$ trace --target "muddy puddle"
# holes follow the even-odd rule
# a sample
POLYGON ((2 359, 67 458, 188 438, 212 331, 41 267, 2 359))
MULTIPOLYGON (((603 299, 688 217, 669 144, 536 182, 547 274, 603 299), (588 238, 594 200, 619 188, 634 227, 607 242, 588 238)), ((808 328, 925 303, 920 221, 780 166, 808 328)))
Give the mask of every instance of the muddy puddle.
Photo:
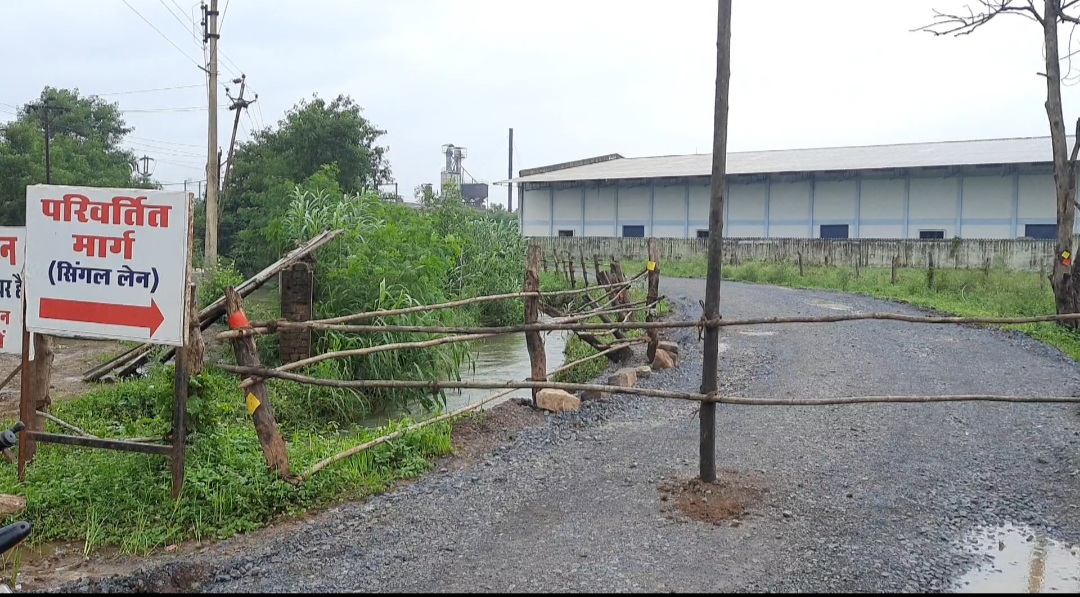
POLYGON ((1016 593, 1080 593, 1080 545, 1071 545, 1051 539, 1041 533, 1021 525, 1007 524, 999 527, 983 527, 977 529, 966 537, 963 544, 968 551, 981 556, 981 563, 958 579, 951 592, 964 593, 1003 592, 1016 593))

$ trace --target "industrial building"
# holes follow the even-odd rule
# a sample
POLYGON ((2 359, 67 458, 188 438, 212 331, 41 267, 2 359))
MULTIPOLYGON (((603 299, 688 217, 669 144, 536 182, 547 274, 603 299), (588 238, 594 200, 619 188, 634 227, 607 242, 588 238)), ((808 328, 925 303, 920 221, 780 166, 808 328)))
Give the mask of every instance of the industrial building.
MULTIPOLYGON (((1003 139, 729 153, 727 159, 727 190, 723 209, 725 237, 870 238, 1056 238, 1056 209, 1050 137, 1003 139)), ((524 236, 646 236, 688 238, 708 236, 711 154, 698 154, 633 158, 611 155, 520 171, 510 183, 518 185, 519 219, 524 236)))

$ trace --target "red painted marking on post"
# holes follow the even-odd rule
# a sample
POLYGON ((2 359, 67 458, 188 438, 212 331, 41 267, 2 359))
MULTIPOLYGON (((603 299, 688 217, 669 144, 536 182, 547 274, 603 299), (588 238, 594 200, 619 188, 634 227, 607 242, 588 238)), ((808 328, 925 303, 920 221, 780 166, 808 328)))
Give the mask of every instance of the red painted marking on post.
POLYGON ((149 330, 152 337, 165 319, 153 298, 150 307, 58 299, 41 298, 39 305, 40 318, 46 319, 145 328, 149 330))

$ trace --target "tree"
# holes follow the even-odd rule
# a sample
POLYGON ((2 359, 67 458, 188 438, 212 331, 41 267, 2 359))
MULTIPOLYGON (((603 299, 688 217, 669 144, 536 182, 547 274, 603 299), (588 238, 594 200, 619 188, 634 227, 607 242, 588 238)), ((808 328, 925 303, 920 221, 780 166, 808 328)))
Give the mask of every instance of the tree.
POLYGON ((232 257, 244 272, 254 271, 278 258, 267 241, 271 224, 285 213, 296 185, 303 183, 314 176, 325 177, 324 167, 333 166, 334 185, 343 194, 356 194, 371 190, 390 180, 390 169, 386 157, 387 148, 377 145, 377 139, 386 133, 363 118, 361 108, 348 96, 340 95, 329 102, 316 96, 296 104, 275 127, 254 132, 251 140, 238 146, 234 158, 232 178, 221 203, 219 238, 221 253, 232 257))
MULTIPOLYGON (((1002 15, 1021 16, 1038 24, 1042 27, 1046 73, 1040 73, 1046 79, 1047 95, 1045 106, 1050 126, 1057 209, 1057 237, 1051 283, 1055 296, 1056 307, 1059 314, 1080 312, 1080 266, 1073 256, 1072 238, 1075 218, 1078 165, 1077 157, 1080 150, 1080 119, 1077 120, 1075 136, 1071 153, 1068 148, 1061 96, 1061 55, 1059 47, 1059 27, 1080 25, 1080 0, 1044 0, 1042 11, 1037 8, 1035 0, 978 0, 978 11, 967 6, 968 14, 949 14, 936 11, 933 23, 916 30, 940 35, 966 35, 1002 15)), ((1069 325, 1080 328, 1080 322, 1070 319, 1069 325)))
POLYGON ((15 120, 0 126, 0 224, 20 226, 25 223, 26 186, 45 182, 44 129, 43 112, 38 108, 45 99, 66 110, 51 113, 52 137, 50 151, 51 156, 52 182, 56 184, 136 188, 154 186, 154 182, 135 177, 132 167, 136 155, 120 146, 121 140, 133 130, 126 125, 119 106, 94 96, 81 96, 79 91, 46 87, 35 102, 28 103, 20 109, 15 120))

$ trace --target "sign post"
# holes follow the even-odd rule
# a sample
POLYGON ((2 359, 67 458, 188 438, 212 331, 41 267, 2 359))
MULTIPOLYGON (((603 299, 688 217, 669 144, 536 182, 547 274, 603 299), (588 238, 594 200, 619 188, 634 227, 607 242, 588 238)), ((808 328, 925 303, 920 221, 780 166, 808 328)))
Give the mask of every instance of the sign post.
POLYGON ((0 227, 0 353, 9 354, 21 354, 23 345, 23 270, 25 250, 25 229, 21 227, 0 227))
MULTIPOLYGON (((185 353, 189 296, 191 219, 187 193, 152 190, 33 185, 27 187, 24 290, 26 299, 25 328, 36 334, 136 341, 178 346, 177 385, 187 387, 185 353)), ((24 437, 34 440, 162 454, 183 460, 183 444, 170 446, 48 434, 24 421, 29 426, 24 437)), ((182 421, 179 430, 174 429, 174 443, 185 441, 182 421)), ((183 403, 187 392, 175 398, 183 403)), ((29 393, 23 392, 24 409, 29 393)))

